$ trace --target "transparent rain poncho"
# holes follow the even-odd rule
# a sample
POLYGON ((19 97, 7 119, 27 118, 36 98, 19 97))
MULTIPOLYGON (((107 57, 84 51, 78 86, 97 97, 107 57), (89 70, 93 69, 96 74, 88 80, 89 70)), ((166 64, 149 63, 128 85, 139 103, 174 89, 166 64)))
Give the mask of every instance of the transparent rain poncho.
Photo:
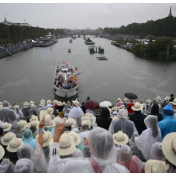
POLYGON ((121 148, 119 150, 119 160, 120 164, 124 165, 130 172, 131 173, 141 173, 142 170, 145 164, 137 157, 136 156, 132 156, 132 152, 130 147, 127 145, 121 145, 121 148))
POLYGON ((169 133, 176 132, 176 120, 174 118, 174 112, 172 107, 169 103, 169 105, 167 105, 163 108, 162 113, 163 117, 163 121, 162 119, 158 124, 159 127, 161 131, 162 135, 162 139, 164 139, 165 136, 169 133))
POLYGON ((3 122, 7 122, 11 124, 12 124, 13 127, 15 123, 16 123, 19 116, 14 110, 7 108, 10 106, 9 102, 5 101, 3 103, 3 107, 6 107, 0 110, 0 118, 1 122, 2 120, 5 116, 5 121, 3 122))
POLYGON ((0 173, 14 173, 15 166, 9 159, 3 158, 0 164, 0 173))
POLYGON ((32 161, 26 158, 25 159, 21 159, 17 161, 15 168, 14 173, 33 173, 34 169, 34 166, 32 161))
POLYGON ((143 131, 141 135, 139 137, 135 137, 135 143, 138 149, 141 151, 144 158, 146 160, 152 159, 151 153, 151 149, 152 145, 156 142, 161 142, 162 140, 161 136, 161 132, 158 126, 158 123, 157 116, 150 115, 145 118, 144 122, 147 128, 147 129, 143 131))
POLYGON ((117 115, 118 118, 119 116, 119 119, 115 120, 112 121, 109 128, 109 132, 113 135, 113 134, 119 132, 117 131, 121 131, 126 134, 128 134, 126 135, 130 138, 129 139, 131 138, 133 133, 136 132, 138 135, 138 131, 136 129, 134 122, 133 122, 129 120, 127 120, 127 116, 128 114, 127 110, 123 109, 120 109, 117 115))
POLYGON ((19 116, 20 117, 24 117, 23 112, 18 108, 16 108, 15 111, 19 116))
POLYGON ((18 159, 26 158, 30 159, 31 157, 34 153, 35 152, 32 146, 28 144, 23 144, 25 145, 21 146, 17 149, 17 153, 18 159))
POLYGON ((75 152, 72 154, 72 158, 75 158, 84 157, 83 154, 80 149, 77 148, 75 152))
POLYGON ((32 146, 35 151, 36 145, 36 141, 33 137, 32 132, 29 128, 25 130, 23 134, 23 138, 22 136, 23 142, 24 144, 28 144, 32 146))
POLYGON ((70 101, 67 101, 67 107, 70 108, 71 108, 71 104, 70 101))
POLYGON ((81 108, 79 107, 73 107, 70 111, 68 117, 69 118, 71 118, 75 119, 76 123, 76 125, 78 128, 81 124, 81 119, 84 115, 84 114, 81 108))
POLYGON ((165 157, 162 150, 162 144, 163 143, 157 142, 153 144, 151 148, 151 155, 154 160, 164 160, 165 158, 165 157))

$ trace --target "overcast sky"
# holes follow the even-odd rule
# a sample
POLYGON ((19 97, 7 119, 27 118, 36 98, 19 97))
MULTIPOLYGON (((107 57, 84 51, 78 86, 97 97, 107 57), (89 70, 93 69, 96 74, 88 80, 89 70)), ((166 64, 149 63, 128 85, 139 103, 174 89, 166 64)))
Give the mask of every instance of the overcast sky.
POLYGON ((144 23, 149 20, 153 19, 154 20, 160 19, 168 16, 169 12, 170 6, 172 6, 172 12, 173 16, 176 16, 176 4, 172 3, 157 3, 153 4, 141 3, 124 3, 126 4, 120 3, 74 3, 30 3, 24 4, 20 3, 16 4, 12 3, 0 3, 0 22, 4 21, 5 15, 7 20, 11 22, 19 22, 21 23, 25 21, 33 26, 37 26, 47 28, 56 28, 79 29, 86 29, 84 28, 96 29, 99 27, 119 27, 123 25, 127 25, 135 22, 140 23, 144 23))

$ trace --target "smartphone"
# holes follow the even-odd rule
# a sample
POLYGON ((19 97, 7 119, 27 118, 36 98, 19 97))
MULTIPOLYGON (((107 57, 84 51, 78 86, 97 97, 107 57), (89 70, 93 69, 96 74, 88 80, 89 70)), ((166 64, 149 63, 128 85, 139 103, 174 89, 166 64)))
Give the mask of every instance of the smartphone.
POLYGON ((72 127, 71 129, 72 124, 66 124, 63 130, 64 131, 71 131, 72 127))

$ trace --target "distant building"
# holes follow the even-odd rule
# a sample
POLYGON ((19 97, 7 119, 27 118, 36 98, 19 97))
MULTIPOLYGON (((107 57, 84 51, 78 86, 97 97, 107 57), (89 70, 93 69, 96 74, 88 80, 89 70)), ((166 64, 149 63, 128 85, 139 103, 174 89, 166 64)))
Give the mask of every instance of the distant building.
POLYGON ((12 25, 25 26, 32 26, 30 24, 26 23, 16 23, 10 22, 6 20, 6 16, 3 22, 0 22, 6 25, 12 25))
POLYGON ((170 11, 168 16, 173 16, 172 13, 171 8, 170 6, 170 11))
POLYGON ((13 22, 10 22, 6 20, 6 16, 3 22, 0 22, 6 25, 13 25, 13 22))

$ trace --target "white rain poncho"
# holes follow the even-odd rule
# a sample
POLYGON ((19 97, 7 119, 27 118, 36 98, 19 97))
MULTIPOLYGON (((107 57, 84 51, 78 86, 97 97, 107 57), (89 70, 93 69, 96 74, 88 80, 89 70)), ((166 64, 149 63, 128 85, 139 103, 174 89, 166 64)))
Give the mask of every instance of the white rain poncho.
POLYGON ((19 116, 20 117, 24 117, 23 112, 18 108, 16 108, 15 111, 19 116))
POLYGON ((135 156, 136 155, 132 156, 132 152, 130 147, 127 145, 122 145, 120 149, 119 150, 119 160, 120 164, 124 165, 130 172, 131 173, 141 173, 142 170, 145 164, 137 157, 135 156))
POLYGON ((32 161, 26 158, 18 160, 15 166, 15 168, 14 173, 33 173, 34 169, 34 166, 32 161))
POLYGON ((146 103, 146 113, 151 113, 151 107, 150 103, 146 103))
POLYGON ((16 122, 17 124, 17 120, 19 116, 16 112, 15 114, 15 111, 11 109, 9 109, 10 104, 8 103, 10 102, 4 101, 3 104, 3 109, 0 110, 0 118, 1 122, 2 120, 5 116, 5 122, 7 122, 11 124, 12 124, 12 127, 16 122))
POLYGON ((84 115, 84 114, 81 108, 80 107, 76 107, 76 106, 72 108, 69 113, 68 118, 72 118, 75 119, 76 123, 77 128, 78 127, 81 126, 81 119, 84 115))
POLYGON ((138 149, 141 151, 144 158, 145 159, 147 160, 152 159, 151 153, 151 149, 152 145, 156 142, 160 142, 162 141, 160 128, 158 127, 158 123, 157 116, 149 115, 145 118, 144 122, 147 128, 147 129, 143 131, 141 135, 139 137, 135 137, 135 143, 138 149))
POLYGON ((26 158, 30 159, 31 157, 35 152, 32 146, 28 144, 24 144, 26 145, 21 146, 17 149, 17 153, 18 159, 26 158))
POLYGON ((133 133, 136 132, 138 135, 138 133, 135 126, 134 122, 133 122, 129 120, 127 120, 127 116, 128 114, 127 110, 123 109, 120 109, 117 115, 117 117, 120 119, 114 120, 112 121, 109 128, 109 132, 113 135, 113 134, 119 132, 117 131, 121 131, 126 134, 129 138, 129 139, 131 138, 133 133))
POLYGON ((75 158, 84 157, 83 154, 80 149, 77 148, 75 152, 72 154, 72 158, 75 158))
POLYGON ((157 142, 153 144, 151 148, 151 155, 154 160, 165 160, 165 157, 162 150, 162 143, 158 142, 157 142))
POLYGON ((15 166, 9 159, 3 158, 2 162, 0 164, 0 173, 14 173, 15 166))
MULTIPOLYGON (((117 151, 113 141, 112 135, 106 130, 98 127, 89 132, 88 139, 89 146, 93 160, 97 163, 102 170, 102 172, 107 173, 111 172, 112 173, 129 173, 129 172, 125 167, 121 165, 116 162, 117 151)), ((83 158, 79 158, 73 159, 75 158, 60 159, 59 150, 59 143, 54 142, 52 147, 50 151, 50 160, 48 166, 48 172, 51 173, 51 172, 58 173, 95 173, 94 169, 93 168, 89 159, 83 158)), ((97 165, 92 165, 95 166, 97 165)))

